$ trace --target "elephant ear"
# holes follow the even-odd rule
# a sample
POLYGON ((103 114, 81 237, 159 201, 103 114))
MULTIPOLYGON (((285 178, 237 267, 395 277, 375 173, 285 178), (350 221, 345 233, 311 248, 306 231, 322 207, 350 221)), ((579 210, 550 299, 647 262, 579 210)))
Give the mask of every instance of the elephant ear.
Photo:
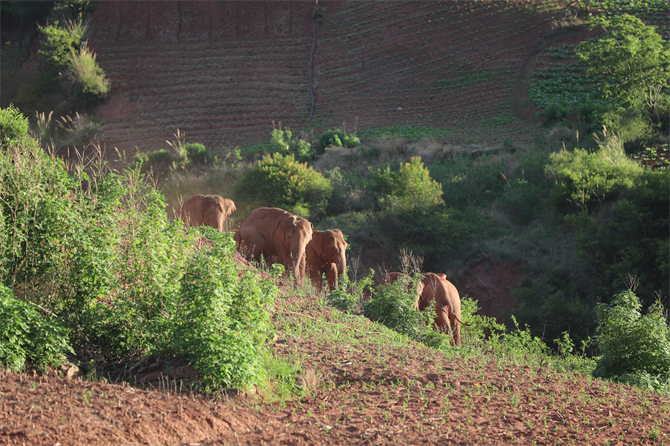
POLYGON ((320 233, 316 231, 314 231, 312 235, 312 239, 310 242, 311 247, 312 247, 315 252, 319 258, 322 254, 323 250, 323 242, 322 233, 320 233))
POLYGON ((275 229, 275 231, 278 236, 283 243, 285 241, 284 228, 284 221, 279 221, 276 226, 275 229))
POLYGON ((229 199, 225 199, 224 202, 224 209, 226 217, 226 218, 236 211, 236 209, 235 205, 233 201, 229 199))

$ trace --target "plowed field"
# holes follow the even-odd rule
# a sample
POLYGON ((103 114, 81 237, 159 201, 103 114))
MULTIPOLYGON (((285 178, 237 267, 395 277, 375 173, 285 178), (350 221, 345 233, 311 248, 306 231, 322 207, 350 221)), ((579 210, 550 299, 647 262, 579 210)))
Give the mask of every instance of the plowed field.
POLYGON ((274 122, 299 131, 309 122, 312 100, 310 89, 310 59, 314 43, 312 78, 314 109, 310 130, 317 138, 324 129, 337 127, 364 130, 401 126, 437 128, 451 141, 494 145, 509 139, 527 139, 529 131, 516 116, 526 83, 523 74, 528 67, 527 57, 551 30, 556 16, 564 16, 565 4, 553 0, 468 2, 459 1, 435 2, 417 1, 367 2, 324 0, 315 15, 315 2, 101 2, 94 15, 89 45, 97 51, 99 61, 115 86, 111 100, 97 110, 105 125, 100 135, 109 148, 151 150, 166 148, 165 142, 179 128, 191 142, 200 141, 216 153, 223 146, 267 143, 274 122))

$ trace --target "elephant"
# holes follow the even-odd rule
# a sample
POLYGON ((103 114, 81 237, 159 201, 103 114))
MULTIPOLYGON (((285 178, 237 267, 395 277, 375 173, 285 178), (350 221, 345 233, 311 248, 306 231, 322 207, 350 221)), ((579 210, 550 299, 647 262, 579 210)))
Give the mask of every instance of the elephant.
POLYGON ((430 273, 425 273, 422 281, 423 289, 415 305, 415 309, 422 311, 430 305, 433 300, 436 313, 436 317, 434 322, 436 327, 443 332, 449 334, 453 346, 461 346, 461 336, 460 325, 468 325, 461 321, 461 301, 458 291, 454 285, 446 279, 446 275, 430 273))
MULTIPOLYGON (((423 278, 417 286, 415 310, 423 311, 435 300, 434 307, 436 312, 436 316, 434 322, 436 328, 443 332, 448 333, 454 346, 461 346, 461 340, 460 325, 470 325, 461 322, 461 303, 459 294, 455 286, 447 280, 445 274, 424 273, 423 278)), ((393 283, 401 277, 403 273, 393 272, 387 274, 381 283, 393 283)))
POLYGON ((182 219, 187 226, 197 227, 203 225, 210 226, 216 229, 220 232, 224 232, 224 222, 236 209, 234 202, 229 199, 225 199, 218 195, 196 195, 191 198, 182 204, 175 214, 175 218, 182 219))
POLYGON ((282 209, 265 207, 256 209, 250 213, 242 223, 238 233, 239 245, 246 248, 253 259, 259 261, 262 255, 268 265, 275 263, 282 263, 287 272, 292 271, 298 285, 302 287, 304 280, 306 263, 305 254, 306 248, 313 236, 313 224, 307 220, 282 209))
POLYGON ((346 263, 346 257, 345 253, 347 244, 341 231, 337 229, 333 230, 319 231, 313 231, 312 240, 307 244, 306 251, 306 266, 312 283, 320 294, 323 284, 322 276, 325 272, 330 290, 334 290, 337 285, 338 277, 345 273, 346 263))

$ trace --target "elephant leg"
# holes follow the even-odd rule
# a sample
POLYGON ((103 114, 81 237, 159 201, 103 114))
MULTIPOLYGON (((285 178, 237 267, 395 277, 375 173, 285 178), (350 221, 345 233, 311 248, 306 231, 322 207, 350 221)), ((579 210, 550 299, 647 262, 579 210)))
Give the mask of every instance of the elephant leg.
POLYGON ((451 323, 452 331, 452 339, 455 347, 456 346, 461 346, 461 335, 460 331, 461 325, 453 313, 449 313, 449 319, 451 323))
POLYGON ((318 268, 314 267, 308 267, 307 268, 312 285, 316 290, 320 294, 322 290, 322 272, 318 268))
POLYGON ((325 272, 329 287, 331 291, 335 289, 337 285, 338 275, 337 265, 333 263, 326 265, 326 269, 327 268, 325 272))
POLYGON ((452 342, 452 346, 460 345, 460 336, 458 336, 458 345, 455 335, 454 330, 457 330, 457 325, 452 321, 451 314, 448 309, 443 307, 443 308, 437 310, 437 316, 435 319, 435 324, 437 329, 442 332, 448 334, 452 342))

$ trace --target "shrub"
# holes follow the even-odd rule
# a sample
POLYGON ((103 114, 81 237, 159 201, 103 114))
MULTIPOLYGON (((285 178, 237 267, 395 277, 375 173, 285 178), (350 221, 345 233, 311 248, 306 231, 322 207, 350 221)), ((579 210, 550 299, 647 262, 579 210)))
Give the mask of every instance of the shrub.
POLYGON ((431 179, 428 169, 424 167, 423 163, 419 157, 412 157, 410 162, 401 164, 397 172, 391 171, 390 167, 378 169, 372 173, 372 188, 380 195, 379 204, 380 209, 395 211, 424 210, 443 203, 441 184, 431 179))
POLYGON ((471 206, 485 206, 496 200, 498 196, 504 192, 507 185, 499 173, 506 171, 505 161, 486 156, 475 159, 465 155, 459 154, 448 160, 439 161, 431 165, 430 172, 432 178, 442 184, 443 192, 442 196, 446 205, 464 208, 471 206))
POLYGON ((71 51, 70 58, 70 63, 66 73, 68 79, 72 82, 75 92, 86 97, 95 97, 97 98, 106 96, 110 90, 110 83, 105 74, 103 69, 97 64, 95 53, 91 50, 85 48, 78 52, 71 51))
POLYGON ((0 283, 0 367, 9 369, 15 372, 21 371, 26 363, 36 368, 53 367, 60 365, 66 359, 66 355, 75 353, 69 343, 67 330, 55 319, 47 319, 33 306, 28 303, 14 297, 11 291, 0 283))
POLYGON ((360 142, 360 139, 355 136, 340 129, 330 130, 330 129, 323 133, 319 140, 318 144, 317 153, 322 154, 328 146, 343 147, 353 147, 360 142))
POLYGON ((348 276, 349 267, 347 267, 346 272, 338 278, 338 285, 336 289, 329 292, 326 298, 327 302, 332 306, 348 313, 352 312, 358 304, 363 298, 365 288, 370 289, 373 284, 374 270, 370 270, 368 276, 358 281, 351 281, 348 276))
POLYGON ((555 124, 559 123, 567 118, 569 114, 569 110, 559 104, 551 103, 542 114, 543 116, 543 124, 545 127, 549 127, 555 124))
POLYGON ((251 201, 261 206, 270 206, 279 207, 293 212, 304 217, 310 214, 315 215, 324 210, 332 190, 328 180, 305 163, 298 163, 292 154, 287 156, 276 153, 272 155, 267 155, 254 166, 248 169, 234 187, 234 194, 242 201, 251 201))
POLYGON ((664 316, 662 304, 658 301, 649 307, 646 315, 642 317, 640 300, 631 289, 630 289, 616 295, 610 304, 597 304, 596 311, 598 326, 597 334, 595 341, 600 350, 601 356, 593 373, 594 376, 632 384, 645 383, 653 387, 655 381, 667 390, 670 390, 670 327, 664 316))
POLYGON ((72 60, 71 56, 73 51, 79 52, 80 43, 83 39, 87 26, 82 20, 72 20, 67 22, 67 26, 61 27, 58 20, 51 25, 41 28, 41 30, 45 37, 42 43, 42 47, 39 51, 40 54, 46 57, 48 66, 55 75, 61 72, 65 72, 71 64, 72 60))
POLYGON ((137 152, 134 158, 135 166, 140 164, 144 165, 171 164, 176 158, 171 152, 166 149, 160 149, 160 150, 149 152, 137 152))
POLYGON ((405 275, 392 284, 380 285, 375 289, 371 298, 363 307, 363 314, 369 319, 380 323, 416 341, 422 341, 432 330, 432 322, 434 318, 434 311, 419 311, 414 309, 416 298, 416 287, 421 278, 419 274, 414 276, 405 275))
POLYGON ((209 163, 212 159, 211 153, 209 151, 203 144, 199 143, 190 143, 185 145, 185 149, 188 160, 194 163, 204 164, 209 163))
MULTIPOLYGON (((70 166, 76 174, 69 176, 61 160, 45 154, 31 138, 25 138, 0 150, 0 281, 11 284, 24 298, 65 319, 69 323, 72 343, 92 354, 97 362, 143 358, 154 355, 182 357, 190 361, 201 374, 204 384, 212 386, 246 386, 254 378, 268 317, 267 306, 273 301, 274 289, 253 275, 238 278, 239 273, 232 257, 234 246, 231 233, 220 234, 212 228, 184 229, 182 221, 168 221, 163 196, 148 183, 138 169, 126 169, 123 174, 110 173, 101 160, 91 161, 90 176, 81 165, 70 166)), ((9 320, 11 340, 29 354, 33 351, 19 343, 25 337, 40 349, 34 358, 26 356, 34 364, 54 362, 56 349, 49 346, 61 338, 61 331, 34 318, 28 311, 33 306, 3 297, 0 309, 0 334, 9 320), (50 343, 43 349, 28 335, 16 330, 13 324, 22 324, 30 318, 29 326, 44 326, 38 337, 50 343), (18 314, 20 319, 8 319, 18 314)), ((12 367, 19 367, 22 352, 8 347, 0 335, 0 350, 12 367)))
POLYGON ((219 233, 212 228, 202 227, 205 236, 212 241, 212 248, 195 252, 183 280, 183 287, 175 306, 172 310, 174 319, 169 322, 172 334, 169 350, 172 354, 188 358, 197 370, 205 374, 204 384, 219 387, 245 387, 257 380, 262 356, 261 346, 265 343, 270 321, 270 314, 278 289, 268 280, 261 280, 257 274, 248 271, 240 279, 237 266, 232 257, 235 247, 230 233, 219 233))
POLYGON ((555 181, 554 200, 559 206, 582 210, 586 210, 614 197, 622 190, 631 187, 636 177, 642 174, 643 169, 638 163, 627 158, 620 138, 616 135, 606 135, 605 139, 599 142, 599 148, 596 152, 590 153, 585 150, 577 149, 570 151, 564 150, 550 155, 550 162, 547 166, 546 171, 555 181))
POLYGON ((273 129, 270 144, 270 153, 278 153, 284 155, 293 154, 298 161, 303 162, 308 162, 314 159, 315 153, 309 142, 303 139, 292 140, 292 132, 288 129, 282 130, 281 127, 273 129))
POLYGON ((10 104, 8 108, 0 109, 0 141, 3 147, 6 147, 10 145, 15 145, 19 143, 19 139, 28 135, 29 123, 27 118, 23 116, 19 110, 15 106, 10 104))
POLYGON ((496 333, 500 333, 505 331, 505 326, 496 322, 495 318, 475 314, 481 309, 478 305, 477 301, 466 295, 461 297, 461 320, 466 323, 471 324, 467 327, 461 327, 462 339, 462 343, 465 347, 470 346, 477 347, 482 346, 489 336, 496 333))

